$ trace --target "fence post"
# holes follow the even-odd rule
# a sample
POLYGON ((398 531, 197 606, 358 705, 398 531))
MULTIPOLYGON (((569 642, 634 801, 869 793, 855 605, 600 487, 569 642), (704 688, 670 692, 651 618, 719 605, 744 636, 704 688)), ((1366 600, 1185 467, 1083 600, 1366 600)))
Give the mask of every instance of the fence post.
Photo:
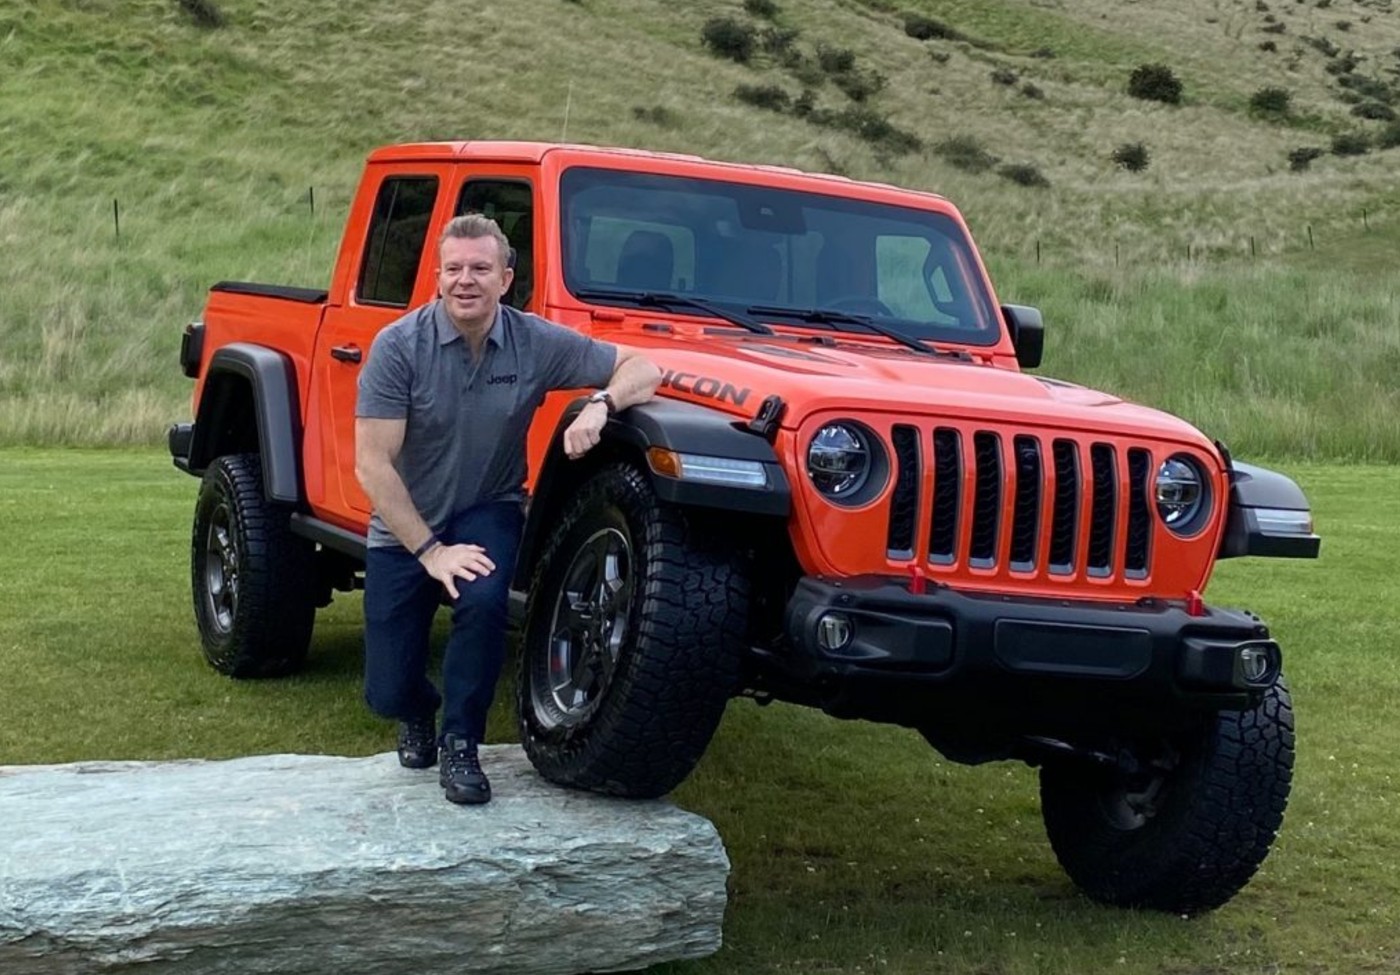
POLYGON ((1367 210, 1363 207, 1363 226, 1364 230, 1369 231, 1368 214, 1367 210))
POLYGON ((1315 249, 1312 224, 1307 224, 1307 231, 1310 250, 1315 249))
POLYGON ((1037 237, 1035 246, 1036 256, 1036 262, 1038 266, 1041 262, 1041 242, 1037 237))
POLYGON ((308 186, 308 202, 311 215, 314 216, 315 212, 314 186, 308 186))
POLYGON ((1250 235, 1250 250, 1251 258, 1254 259, 1256 255, 1256 250, 1255 239, 1254 235, 1250 235))
POLYGON ((115 237, 119 239, 120 235, 119 202, 115 197, 113 200, 113 212, 115 237))

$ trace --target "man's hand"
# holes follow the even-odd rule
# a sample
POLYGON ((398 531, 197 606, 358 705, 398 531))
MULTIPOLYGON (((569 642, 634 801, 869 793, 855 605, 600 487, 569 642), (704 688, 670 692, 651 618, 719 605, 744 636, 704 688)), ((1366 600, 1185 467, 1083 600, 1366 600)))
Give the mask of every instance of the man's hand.
POLYGON ((564 433, 564 449, 569 459, 578 459, 600 442, 601 432, 607 421, 608 413, 606 405, 600 402, 592 402, 586 405, 564 433))
POLYGON ((453 545, 437 544, 421 556, 420 562, 431 576, 441 582, 454 601, 460 596, 455 581, 459 578, 467 582, 489 575, 496 567, 481 546, 473 544, 461 544, 453 545))

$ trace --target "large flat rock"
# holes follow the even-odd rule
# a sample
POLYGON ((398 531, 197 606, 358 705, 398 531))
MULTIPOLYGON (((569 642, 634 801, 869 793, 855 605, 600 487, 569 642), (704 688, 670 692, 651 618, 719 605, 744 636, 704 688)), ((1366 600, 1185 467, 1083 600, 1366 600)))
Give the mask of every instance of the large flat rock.
POLYGON ((490 746, 482 754, 496 798, 484 807, 457 807, 444 801, 435 770, 402 770, 392 753, 365 758, 281 755, 222 761, 136 762, 0 767, 0 972, 30 975, 128 970, 153 973, 368 973, 569 973, 622 970, 713 953, 720 945, 729 861, 713 825, 664 801, 620 801, 559 789, 540 779, 517 746, 490 746))

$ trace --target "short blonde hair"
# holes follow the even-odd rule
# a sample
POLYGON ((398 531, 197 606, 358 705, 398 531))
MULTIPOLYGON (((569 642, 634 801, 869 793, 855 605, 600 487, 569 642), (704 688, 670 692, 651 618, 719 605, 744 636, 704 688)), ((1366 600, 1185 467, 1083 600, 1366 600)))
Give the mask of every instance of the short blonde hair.
POLYGON ((449 239, 469 239, 492 238, 497 242, 500 254, 501 266, 505 268, 510 266, 511 246, 508 239, 495 220, 478 213, 471 213, 454 217, 445 227, 438 242, 439 252, 444 242, 449 239))

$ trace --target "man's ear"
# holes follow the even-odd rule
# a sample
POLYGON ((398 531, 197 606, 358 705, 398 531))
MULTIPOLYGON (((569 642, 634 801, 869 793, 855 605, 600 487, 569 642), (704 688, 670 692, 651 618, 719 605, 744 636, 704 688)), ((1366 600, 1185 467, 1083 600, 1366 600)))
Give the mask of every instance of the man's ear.
POLYGON ((503 295, 508 292, 513 282, 515 273, 513 268, 507 267, 503 273, 503 286, 501 294, 503 295))

